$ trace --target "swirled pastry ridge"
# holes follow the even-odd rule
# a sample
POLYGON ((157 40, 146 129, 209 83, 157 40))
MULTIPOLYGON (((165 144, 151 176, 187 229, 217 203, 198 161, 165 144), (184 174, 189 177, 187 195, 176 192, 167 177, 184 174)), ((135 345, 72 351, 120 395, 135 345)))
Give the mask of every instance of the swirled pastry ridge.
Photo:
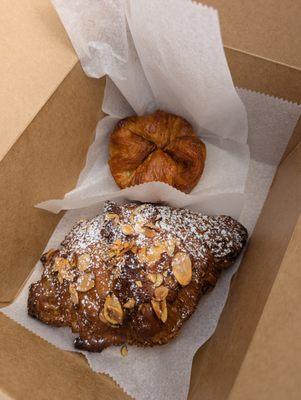
POLYGON ((126 118, 118 122, 110 137, 109 150, 109 164, 112 175, 120 188, 124 188, 142 183, 156 181, 164 182, 184 192, 189 193, 199 181, 204 169, 206 154, 206 147, 194 132, 190 124, 184 119, 178 116, 161 111, 157 111, 152 114, 143 116, 134 116, 126 118))

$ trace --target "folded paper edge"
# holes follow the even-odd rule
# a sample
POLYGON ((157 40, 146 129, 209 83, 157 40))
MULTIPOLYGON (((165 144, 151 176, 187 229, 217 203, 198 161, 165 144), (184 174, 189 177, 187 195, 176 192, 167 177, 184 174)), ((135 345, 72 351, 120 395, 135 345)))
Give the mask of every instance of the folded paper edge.
POLYGON ((277 100, 277 101, 288 104, 293 106, 300 107, 300 112, 301 110, 301 103, 299 103, 285 99, 284 98, 272 95, 269 94, 264 92, 248 89, 244 87, 241 87, 235 86, 236 91, 237 90, 241 90, 250 93, 254 93, 260 95, 265 96, 271 99, 277 100))
MULTIPOLYGON (((271 95, 263 92, 251 90, 243 87, 236 87, 234 88, 238 91, 240 90, 244 92, 256 94, 260 96, 265 96, 269 98, 286 104, 291 105, 297 108, 300 108, 301 113, 301 104, 287 100, 283 98, 271 95)), ((55 210, 50 212, 56 213, 56 214, 65 209, 60 207, 60 203, 65 200, 64 198, 62 199, 52 199, 41 202, 35 205, 36 208, 42 209, 48 211, 47 204, 52 201, 54 206, 55 210)), ((193 194, 187 194, 178 190, 167 183, 159 182, 159 183, 167 186, 179 193, 182 197, 189 196, 193 196, 193 194)), ((111 196, 116 197, 119 195, 122 197, 123 195, 123 190, 130 189, 126 188, 115 192, 111 192, 109 195, 105 195, 107 198, 111 196)), ((150 184, 148 183, 132 186, 130 188, 134 188, 146 184, 150 184)), ((199 7, 200 3, 194 3, 199 7)), ((97 202, 105 201, 100 199, 97 202)), ((76 210, 82 207, 75 207, 76 210)), ((183 0, 186 1, 191 2, 191 0, 183 0)), ((75 185, 73 189, 77 188, 75 185)), ((156 183, 155 181, 150 183, 156 183)))
MULTIPOLYGON (((164 182, 146 182, 141 184, 132 186, 109 194, 92 196, 93 197, 86 197, 85 199, 90 201, 88 205, 84 206, 70 206, 67 208, 61 207, 61 203, 67 199, 53 199, 38 203, 33 207, 57 214, 62 211, 84 209, 103 202, 112 200, 116 200, 116 201, 124 199, 133 202, 141 202, 141 200, 130 199, 130 194, 124 195, 124 191, 130 189, 134 190, 143 186, 154 185, 158 184, 166 186, 170 190, 175 190, 182 199, 187 198, 193 199, 198 194, 187 194, 182 192, 168 184, 164 182)), ((237 196, 244 197, 246 193, 239 191, 224 191, 217 194, 211 193, 207 194, 207 197, 210 198, 221 195, 237 196)), ((188 205, 174 206, 175 207, 187 207, 188 205)), ((195 204, 195 201, 192 201, 188 204, 192 205, 195 204)))
POLYGON ((14 321, 16 324, 32 334, 40 338, 42 341, 59 350, 73 353, 78 354, 82 354, 87 362, 87 363, 89 367, 93 372, 97 374, 98 373, 103 374, 110 378, 118 387, 125 394, 135 400, 135 398, 124 390, 116 380, 113 376, 112 376, 106 372, 99 371, 99 372, 95 371, 85 353, 85 352, 79 350, 73 349, 75 350, 65 350, 52 343, 44 337, 34 332, 30 329, 29 328, 24 326, 23 324, 16 320, 11 316, 5 313, 4 308, 6 307, 3 307, 0 311, 0 312, 12 321, 14 321))

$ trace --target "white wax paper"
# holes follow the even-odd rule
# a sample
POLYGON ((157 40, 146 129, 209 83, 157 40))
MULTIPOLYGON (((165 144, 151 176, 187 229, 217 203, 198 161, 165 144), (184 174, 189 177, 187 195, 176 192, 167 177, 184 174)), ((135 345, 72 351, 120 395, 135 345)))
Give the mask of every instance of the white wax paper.
POLYGON ((211 205, 215 203, 220 211, 238 216, 243 203, 243 193, 250 159, 247 138, 248 131, 246 110, 234 87, 225 57, 220 34, 217 12, 211 8, 185 0, 167 0, 163 1, 97 0, 82 1, 66 0, 53 0, 54 4, 79 55, 84 69, 90 76, 97 77, 108 74, 103 105, 103 110, 109 115, 98 123, 95 142, 90 148, 86 166, 75 189, 67 194, 64 199, 44 202, 39 207, 55 212, 60 210, 86 207, 107 199, 122 198, 144 201, 166 201, 173 205, 183 206, 201 202, 205 210, 212 209, 211 205), (160 109, 183 116, 192 124, 196 132, 206 144, 207 154, 204 172, 200 181, 188 196, 163 183, 140 185, 134 188, 119 190, 108 168, 108 143, 110 134, 119 119, 130 115, 149 112, 160 109), (224 195, 234 199, 235 204, 224 200, 224 195))
MULTIPOLYGON (((55 5, 85 69, 90 76, 98 77, 108 73, 103 110, 110 115, 99 123, 94 144, 90 148, 86 166, 81 175, 77 187, 62 200, 51 201, 42 206, 56 212, 63 208, 75 208, 66 213, 48 243, 47 248, 56 248, 78 218, 92 216, 99 212, 105 199, 138 199, 142 201, 164 201, 176 206, 186 206, 197 211, 213 214, 226 213, 237 218, 252 232, 280 160, 301 111, 300 106, 264 95, 241 89, 236 93, 224 58, 216 11, 207 7, 194 4, 187 0, 138 0, 134 1, 108 0, 52 0, 55 5), (206 141, 208 157, 204 174, 199 184, 189 196, 158 182, 119 191, 107 168, 107 148, 108 136, 116 120, 135 113, 142 114, 158 107, 182 115, 190 121, 200 136, 206 141), (252 159, 249 164, 246 117, 243 103, 247 109, 249 128, 248 142, 252 159)), ((119 348, 110 348, 99 354, 84 353, 92 369, 110 375, 130 395, 140 400, 185 399, 188 392, 191 365, 194 352, 213 334, 227 297, 231 278, 239 265, 239 259, 234 266, 223 273, 214 290, 203 298, 193 316, 184 326, 178 338, 166 345, 149 349, 130 347, 128 357, 120 357, 119 348)), ((66 328, 52 328, 28 317, 26 307, 29 285, 40 277, 41 267, 39 262, 14 304, 2 310, 5 314, 59 348, 74 351, 72 344, 73 334, 66 328)))

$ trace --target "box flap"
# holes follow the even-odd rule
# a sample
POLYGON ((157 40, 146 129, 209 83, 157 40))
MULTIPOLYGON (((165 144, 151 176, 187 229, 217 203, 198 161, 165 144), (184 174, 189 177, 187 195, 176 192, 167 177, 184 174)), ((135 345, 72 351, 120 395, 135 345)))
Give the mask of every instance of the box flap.
MULTIPOLYGON (((1 160, 78 60, 65 31, 49 0, 1 0, 0 5, 0 52, 2 56, 0 67, 1 80, 0 97, 0 128, 0 160, 1 160)), ((297 69, 301 67, 301 37, 299 29, 299 22, 301 18, 301 8, 297 2, 278 2, 276 9, 274 2, 257 0, 251 2, 238 0, 225 1, 219 0, 203 0, 201 1, 218 9, 220 15, 223 40, 226 47, 272 60, 278 63, 285 64, 297 69)))
POLYGON ((10 397, 0 389, 0 399, 3 400, 12 400, 12 398, 10 397))
POLYGON ((301 33, 300 29, 301 13, 300 1, 290 0, 286 1, 260 0, 201 0, 201 2, 214 7, 219 11, 223 41, 225 46, 277 62, 297 69, 301 69, 301 33))
POLYGON ((106 375, 95 373, 88 364, 84 356, 78 353, 69 352, 60 350, 38 336, 28 331, 4 315, 0 313, 0 332, 1 346, 0 369, 0 387, 11 399, 18 400, 131 400, 113 380, 106 375))
POLYGON ((77 62, 77 57, 61 24, 53 8, 48 0, 1 0, 0 5, 0 52, 1 56, 0 71, 1 80, 0 87, 0 161, 38 112, 65 77, 77 62))
POLYGON ((301 216, 300 216, 274 284, 264 309, 253 338, 229 398, 230 400, 247 399, 299 399, 301 392, 301 382, 300 378, 301 364, 301 298, 300 294, 301 280, 301 216))
POLYGON ((37 209, 33 205, 50 198, 60 198, 75 186, 78 176, 84 165, 88 148, 94 138, 97 121, 103 116, 99 107, 103 94, 105 80, 88 78, 78 62, 48 101, 0 163, 0 192, 0 302, 9 302, 14 298, 43 251, 51 234, 63 214, 57 215, 37 209))

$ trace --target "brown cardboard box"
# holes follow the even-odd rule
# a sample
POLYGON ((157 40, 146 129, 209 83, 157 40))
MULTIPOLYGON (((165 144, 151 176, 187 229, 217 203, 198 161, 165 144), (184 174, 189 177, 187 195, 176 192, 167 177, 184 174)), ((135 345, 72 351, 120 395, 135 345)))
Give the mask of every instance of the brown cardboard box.
MULTIPOLYGON (((92 140, 96 123, 101 115, 100 106, 105 80, 93 80, 85 76, 68 39, 55 13, 47 0, 3 0, 0 4, 0 152, 0 304, 4 305, 13 300, 36 261, 61 216, 52 214, 33 208, 34 204, 49 198, 60 197, 73 187, 84 162, 87 149, 92 140)), ((230 295, 215 334, 197 353, 194 359, 189 399, 296 399, 301 397, 300 370, 300 306, 299 301, 300 225, 297 221, 301 211, 301 121, 299 121, 279 168, 240 269, 232 285, 230 295)), ((297 1, 206 0, 207 4, 215 6, 219 11, 226 54, 234 81, 237 86, 259 91, 300 103, 301 83, 301 33, 300 29, 301 9, 297 1)), ((15 399, 124 399, 128 398, 112 380, 91 370, 83 357, 59 350, 0 314, 0 388, 7 397, 15 399)))

